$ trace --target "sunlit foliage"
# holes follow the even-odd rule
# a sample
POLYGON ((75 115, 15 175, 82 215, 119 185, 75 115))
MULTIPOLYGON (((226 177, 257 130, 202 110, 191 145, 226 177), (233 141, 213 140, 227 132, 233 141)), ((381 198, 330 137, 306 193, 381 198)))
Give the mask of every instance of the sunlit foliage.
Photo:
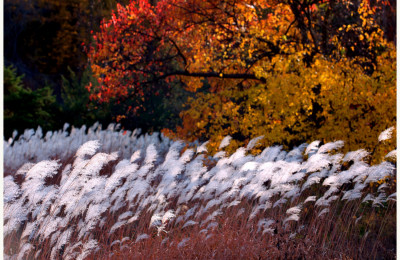
POLYGON ((106 103, 112 98, 145 98, 146 93, 157 93, 164 83, 178 82, 191 91, 204 90, 188 102, 190 109, 180 114, 184 122, 174 135, 187 139, 211 139, 210 145, 214 145, 227 134, 232 135, 237 145, 241 145, 254 136, 265 135, 264 145, 279 143, 290 146, 318 138, 328 142, 338 137, 346 140, 350 149, 362 146, 372 150, 376 144, 370 137, 395 124, 395 60, 396 52, 393 44, 385 39, 385 34, 376 19, 382 12, 382 1, 370 6, 369 1, 275 1, 271 0, 243 1, 197 1, 166 0, 151 3, 147 1, 132 1, 125 7, 119 5, 111 20, 104 20, 100 32, 94 35, 95 43, 89 53, 89 59, 100 83, 99 87, 87 86, 92 92, 92 98, 106 103))

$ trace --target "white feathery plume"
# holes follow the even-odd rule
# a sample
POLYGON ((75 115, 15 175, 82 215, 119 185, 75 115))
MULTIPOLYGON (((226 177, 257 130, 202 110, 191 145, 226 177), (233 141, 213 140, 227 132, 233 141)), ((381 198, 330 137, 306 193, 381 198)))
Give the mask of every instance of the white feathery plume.
POLYGON ((383 158, 387 159, 391 159, 396 160, 397 158, 397 150, 394 150, 390 152, 383 158))
POLYGON ((301 189, 301 192, 308 188, 314 184, 319 183, 321 179, 321 177, 317 176, 309 176, 305 183, 303 185, 301 189))
POLYGON ((192 216, 193 216, 194 212, 195 213, 199 206, 197 205, 195 205, 195 206, 186 211, 186 213, 184 217, 185 221, 192 216))
POLYGON ((236 215, 238 217, 243 214, 244 214, 246 210, 244 209, 246 208, 243 208, 239 209, 239 210, 236 215))
POLYGON ((53 217, 48 215, 42 222, 42 224, 39 228, 38 233, 41 237, 46 238, 53 234, 52 233, 57 231, 59 226, 59 224, 62 220, 62 218, 60 217, 53 217))
POLYGON ((372 202, 373 207, 379 207, 379 206, 383 207, 383 203, 386 201, 387 197, 385 193, 379 193, 379 195, 378 196, 374 198, 373 203, 372 202))
POLYGON ((22 198, 28 199, 28 207, 34 209, 39 203, 47 194, 54 187, 45 185, 45 178, 50 177, 56 174, 58 169, 60 165, 57 161, 43 161, 38 163, 31 168, 26 174, 25 180, 23 183, 21 188, 22 192, 22 198))
POLYGON ((183 230, 185 227, 196 225, 198 224, 198 222, 191 220, 187 221, 182 227, 183 230))
POLYGON ((73 245, 69 246, 66 247, 64 255, 66 260, 73 260, 77 259, 79 252, 76 251, 77 248, 82 247, 82 242, 78 242, 73 245))
POLYGON ((395 173, 395 166, 392 164, 388 162, 382 162, 381 164, 372 166, 369 169, 368 173, 367 178, 364 182, 365 184, 373 182, 376 182, 383 179, 387 176, 393 176, 395 173))
POLYGON ((361 198, 362 196, 362 191, 365 187, 366 185, 362 183, 356 183, 354 189, 350 190, 345 192, 342 198, 342 200, 349 200, 349 201, 361 198))
POLYGON ((21 240, 24 240, 26 237, 28 241, 30 241, 38 229, 38 221, 34 221, 36 222, 31 222, 27 223, 25 228, 21 236, 21 240))
POLYGON ((26 129, 24 132, 23 136, 21 137, 27 141, 29 141, 30 140, 33 135, 34 137, 35 131, 32 129, 26 129))
POLYGON ((226 152, 224 151, 221 151, 217 152, 215 155, 214 153, 213 159, 220 159, 225 158, 226 154, 226 152))
MULTIPOLYGON (((310 196, 302 203, 314 202, 316 206, 324 207, 341 197, 342 201, 362 198, 364 188, 369 184, 393 175, 396 169, 392 162, 384 162, 379 165, 369 166, 362 160, 369 154, 363 150, 348 153, 344 156, 340 154, 331 154, 330 151, 339 149, 344 144, 340 141, 319 146, 319 141, 308 145, 305 154, 309 156, 307 161, 303 161, 303 153, 307 145, 302 145, 288 153, 279 146, 266 148, 259 156, 246 155, 247 151, 256 144, 259 138, 251 140, 246 148, 240 148, 228 158, 224 153, 208 158, 216 164, 209 171, 203 163, 206 155, 200 154, 194 158, 195 153, 191 148, 182 152, 183 142, 175 142, 163 137, 159 141, 157 135, 139 135, 135 132, 126 134, 115 132, 116 126, 112 124, 106 132, 97 125, 86 130, 85 126, 79 129, 72 127, 69 134, 64 130, 47 134, 42 142, 40 128, 35 132, 25 132, 25 136, 4 149, 11 158, 28 158, 9 151, 24 151, 32 154, 32 160, 45 158, 49 153, 34 153, 35 147, 46 152, 53 145, 53 155, 61 159, 77 149, 74 163, 66 166, 62 171, 60 186, 46 184, 46 179, 58 173, 59 162, 51 161, 25 165, 17 172, 23 181, 20 189, 11 176, 4 178, 4 221, 4 236, 23 228, 19 235, 21 250, 26 241, 44 238, 49 239, 53 249, 50 256, 58 258, 61 247, 66 247, 63 256, 67 259, 78 259, 78 253, 71 248, 86 247, 81 243, 70 244, 71 233, 79 234, 77 239, 89 240, 86 252, 81 252, 81 259, 98 249, 98 242, 94 240, 91 232, 95 226, 103 227, 110 222, 110 234, 130 223, 140 220, 145 210, 153 215, 149 226, 156 228, 159 234, 169 225, 187 227, 195 225, 203 219, 200 226, 207 226, 206 232, 219 226, 215 219, 226 209, 240 204, 242 200, 252 199, 256 202, 250 212, 250 219, 270 208, 289 204, 287 200, 296 198, 311 185, 321 183, 330 187, 322 197, 310 196), (120 158, 111 175, 99 175, 103 166, 118 158, 117 153, 107 154, 119 148, 120 158), (200 201, 182 215, 173 211, 172 204, 179 209, 182 205, 195 200, 200 201), (354 184, 354 188, 340 193, 339 187, 346 183, 354 184), (341 170, 342 162, 354 161, 348 170, 341 170), (77 225, 69 226, 73 220, 79 220, 77 225), (116 211, 124 213, 115 216, 116 211), (215 211, 209 215, 210 208, 215 211), (100 153, 100 143, 103 143, 100 153)), ((366 197, 363 201, 371 200, 374 207, 381 206, 385 201, 397 199, 395 193, 387 198, 385 184, 378 188, 379 195, 366 197)), ((282 222, 299 221, 302 204, 286 210, 288 217, 282 222)), ((273 233, 273 220, 264 219, 258 223, 258 232, 273 233)), ((147 234, 137 236, 136 241, 149 238, 147 234)), ((317 216, 327 213, 328 208, 323 208, 317 216)), ((247 210, 243 208, 238 211, 238 217, 247 210)), ((197 153, 203 152, 198 146, 197 153)))
POLYGON ((208 230, 214 229, 218 227, 220 225, 216 222, 212 222, 208 224, 206 228, 208 230))
POLYGON ((63 186, 68 178, 72 170, 72 166, 71 164, 67 164, 62 171, 61 176, 60 186, 63 186))
POLYGON ((93 140, 85 143, 78 149, 76 153, 76 157, 81 158, 85 157, 86 156, 92 156, 96 153, 100 146, 100 144, 99 140, 93 140))
POLYGON ((28 243, 24 244, 20 247, 19 252, 17 258, 18 259, 27 259, 27 256, 32 250, 34 248, 32 244, 28 243))
POLYGON ((304 202, 304 204, 307 202, 315 202, 316 200, 316 196, 309 196, 309 198, 308 196, 304 202))
POLYGON ((249 155, 246 155, 246 149, 242 147, 240 147, 228 158, 226 159, 228 160, 223 159, 217 162, 217 165, 220 165, 220 162, 225 160, 226 164, 228 164, 236 168, 241 168, 244 164, 253 160, 253 156, 249 155))
POLYGON ((395 128, 393 127, 394 126, 390 127, 382 132, 380 134, 378 138, 379 142, 386 141, 384 140, 388 140, 392 137, 392 133, 395 128))
POLYGON ((328 198, 325 197, 325 196, 318 199, 315 204, 317 206, 326 206, 328 207, 332 201, 336 200, 340 197, 336 195, 335 195, 333 196, 332 196, 328 198))
POLYGON ((397 200, 397 196, 396 192, 394 193, 393 193, 387 197, 386 201, 392 200, 396 202, 397 200))
POLYGON ((286 214, 291 215, 295 214, 299 214, 301 212, 302 204, 300 204, 294 207, 289 208, 286 212, 286 214))
POLYGON ((147 147, 146 152, 146 156, 144 162, 147 166, 148 165, 154 166, 155 161, 156 162, 158 155, 156 148, 154 144, 151 144, 147 147))
POLYGON ((317 153, 320 142, 319 140, 315 140, 317 141, 313 141, 311 144, 310 143, 307 147, 305 151, 305 155, 308 155, 310 157, 316 153, 317 153))
POLYGON ((329 212, 329 208, 325 208, 319 212, 317 217, 320 217, 329 212))
POLYGON ((22 200, 18 200, 13 203, 8 203, 4 205, 3 210, 3 218, 5 223, 3 227, 3 236, 5 237, 12 232, 19 229, 24 222, 28 219, 27 216, 29 212, 26 206, 24 205, 22 200))
POLYGON ((141 234, 139 235, 138 235, 135 241, 135 243, 137 243, 143 240, 145 240, 151 237, 147 234, 141 234))
POLYGON ((265 148, 261 154, 256 157, 258 160, 262 160, 262 162, 272 162, 276 160, 278 158, 282 151, 282 146, 272 146, 274 147, 269 147, 265 148))
POLYGON ((283 198, 280 198, 280 199, 276 201, 273 205, 273 208, 280 207, 281 207, 281 205, 287 202, 287 199, 283 198))
POLYGON ((356 151, 352 151, 347 153, 346 154, 343 159, 343 162, 347 162, 352 161, 356 162, 357 161, 361 161, 370 154, 365 150, 364 149, 360 149, 356 151))
POLYGON ((385 182, 386 183, 382 183, 378 188, 378 192, 384 192, 384 188, 385 189, 389 187, 387 183, 385 182))
POLYGON ((205 142, 201 145, 198 147, 197 148, 196 153, 198 153, 207 152, 207 148, 206 146, 208 145, 209 141, 205 142))
POLYGON ((130 158, 130 163, 134 163, 138 160, 140 159, 141 155, 141 150, 138 150, 134 152, 130 158))
POLYGON ((119 221, 114 224, 111 228, 109 232, 109 234, 112 234, 113 233, 118 229, 128 223, 127 222, 126 220, 122 220, 124 221, 119 221))
POLYGON ((314 154, 308 158, 309 159, 302 164, 302 169, 305 169, 307 173, 315 172, 320 171, 324 169, 330 168, 331 163, 330 156, 326 154, 322 153, 316 153, 314 154))
MULTIPOLYGON (((123 184, 122 181, 130 176, 135 174, 138 168, 138 164, 129 164, 127 160, 122 160, 117 166, 115 170, 112 175, 108 178, 107 179, 105 186, 105 193, 111 196, 111 192, 118 187, 123 184), (121 162, 127 162, 123 164, 121 162)), ((113 195, 117 193, 120 190, 116 189, 113 195)))
POLYGON ((299 221, 300 217, 298 214, 295 214, 291 215, 289 217, 285 218, 283 222, 284 224, 289 221, 299 221))
POLYGON ((275 221, 271 219, 261 219, 257 224, 258 228, 257 232, 263 231, 263 236, 266 232, 267 233, 273 234, 274 229, 270 227, 272 226, 271 225, 275 223, 275 221))
POLYGON ((334 150, 337 150, 343 147, 344 146, 344 142, 342 141, 334 141, 336 142, 331 142, 323 145, 319 148, 317 153, 327 153, 334 150))
POLYGON ((210 221, 214 221, 217 216, 222 215, 222 211, 218 209, 219 210, 215 210, 212 214, 209 214, 207 218, 203 221, 202 220, 201 226, 202 226, 209 222, 210 221))
POLYGON ((270 203, 268 204, 263 204, 259 205, 253 209, 249 217, 249 220, 251 220, 255 218, 260 211, 266 212, 265 211, 265 210, 271 207, 270 203))
POLYGON ((160 227, 162 224, 162 215, 160 214, 156 214, 151 217, 149 228, 150 227, 160 227))
POLYGON ((338 186, 340 184, 339 181, 339 176, 337 175, 332 175, 330 176, 324 180, 323 185, 324 186, 338 186))
POLYGON ((337 176, 338 178, 338 184, 341 185, 343 184, 352 182, 354 180, 357 182, 358 179, 363 178, 367 175, 369 170, 367 164, 364 162, 360 161, 356 161, 348 170, 340 172, 337 176))
POLYGON ((283 195, 283 198, 287 198, 287 199, 291 198, 292 201, 296 198, 300 196, 301 195, 300 190, 300 188, 298 187, 294 187, 294 188, 287 192, 283 195))
POLYGON ((244 172, 247 171, 254 171, 258 168, 259 164, 260 163, 254 162, 246 162, 240 169, 240 171, 244 172))
POLYGON ((58 196, 59 196, 59 191, 56 186, 55 188, 51 188, 43 198, 41 205, 39 206, 33 211, 32 216, 35 219, 39 219, 43 218, 47 215, 49 214, 49 210, 58 196))
POLYGON ((86 177, 89 178, 100 175, 99 174, 101 169, 107 164, 112 161, 116 160, 118 157, 118 153, 114 152, 116 153, 109 154, 103 153, 98 153, 94 155, 86 165, 81 172, 81 175, 86 177))
POLYGON ((259 136, 250 140, 246 147, 246 150, 250 150, 254 148, 259 142, 261 140, 265 137, 263 136, 259 136))
POLYGON ((177 247, 180 248, 184 247, 190 239, 191 238, 185 238, 183 239, 182 239, 180 243, 178 243, 177 247))
POLYGON ((26 163, 24 164, 19 168, 15 174, 15 176, 21 175, 21 176, 25 177, 27 172, 36 164, 33 163, 26 163))
POLYGON ((162 222, 164 225, 168 223, 171 219, 175 218, 176 216, 173 210, 167 210, 169 211, 165 212, 162 218, 162 222))
POLYGON ((195 153, 193 149, 186 149, 179 159, 182 163, 187 163, 192 160, 193 157, 195 153))
POLYGON ((299 171, 290 176, 289 177, 287 180, 288 183, 294 183, 292 182, 296 183, 301 182, 306 174, 304 171, 299 171))
POLYGON ((14 178, 10 175, 3 178, 3 187, 4 191, 3 194, 4 198, 3 196, 4 205, 5 204, 9 203, 15 200, 21 193, 21 191, 18 185, 14 182, 14 178))
POLYGON ((130 218, 127 222, 128 224, 131 223, 132 223, 138 220, 139 219, 138 212, 136 215, 130 218))
POLYGON ((362 202, 364 203, 365 202, 372 201, 376 198, 371 194, 370 193, 368 194, 364 197, 364 198, 362 202))
POLYGON ((126 211, 128 212, 125 212, 118 216, 118 219, 119 221, 124 220, 133 216, 133 213, 130 211, 126 211))
POLYGON ((290 162, 297 162, 301 163, 303 160, 303 154, 305 150, 308 145, 305 142, 298 147, 294 147, 291 151, 287 153, 285 160, 285 161, 290 162))
POLYGON ((125 243, 126 242, 130 242, 131 240, 131 238, 129 237, 125 237, 121 239, 121 244, 125 243))
POLYGON ((58 239, 56 244, 52 249, 50 258, 53 259, 57 259, 57 255, 64 245, 65 246, 69 241, 70 237, 72 233, 72 228, 68 228, 70 229, 65 230, 61 235, 57 236, 57 240, 58 239))
POLYGON ((44 178, 53 176, 57 173, 57 169, 58 169, 60 165, 57 161, 43 161, 36 164, 31 168, 29 170, 26 174, 25 179, 25 183, 26 181, 35 180, 44 180, 44 178))
POLYGON ((114 247, 113 246, 118 244, 119 246, 121 243, 121 241, 120 240, 117 240, 113 241, 110 245, 110 247, 114 247))
POLYGON ((204 212, 213 207, 214 206, 219 205, 221 204, 221 200, 219 199, 213 199, 209 201, 208 202, 204 209, 204 212))
POLYGON ((183 221, 183 216, 181 215, 182 216, 178 216, 175 221, 174 224, 176 226, 178 226, 176 225, 183 221))
POLYGON ((81 253, 78 257, 77 260, 82 260, 86 258, 89 254, 98 250, 99 248, 98 242, 96 240, 92 239, 88 241, 83 245, 83 248, 81 253))
POLYGON ((220 144, 218 149, 220 150, 224 148, 229 145, 230 142, 232 138, 232 137, 228 135, 224 137, 220 144))

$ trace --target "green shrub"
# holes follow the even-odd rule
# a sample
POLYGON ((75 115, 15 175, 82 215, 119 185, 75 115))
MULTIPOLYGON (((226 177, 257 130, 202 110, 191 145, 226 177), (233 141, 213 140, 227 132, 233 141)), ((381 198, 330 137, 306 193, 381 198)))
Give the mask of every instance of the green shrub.
POLYGON ((18 75, 15 68, 13 66, 4 67, 4 135, 6 138, 10 136, 14 130, 18 130, 20 132, 28 128, 36 128, 40 125, 45 131, 58 127, 61 123, 60 118, 56 118, 59 114, 60 110, 55 97, 52 92, 52 89, 48 86, 36 90, 32 90, 24 86, 22 80, 25 75, 18 75))

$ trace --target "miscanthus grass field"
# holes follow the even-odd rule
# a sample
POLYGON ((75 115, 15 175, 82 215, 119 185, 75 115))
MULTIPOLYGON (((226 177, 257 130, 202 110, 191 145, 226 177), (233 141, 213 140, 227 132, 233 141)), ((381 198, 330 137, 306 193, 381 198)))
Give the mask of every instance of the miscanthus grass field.
MULTIPOLYGON (((17 134, 4 144, 4 259, 313 259, 394 259, 396 255, 396 151, 389 152, 381 163, 372 166, 365 162, 369 152, 362 150, 341 154, 342 140, 321 145, 319 141, 301 145, 290 151, 284 151, 280 146, 268 147, 255 157, 248 152, 257 144, 257 138, 231 155, 226 155, 223 149, 229 142, 229 136, 222 141, 219 152, 213 156, 207 155, 205 144, 189 144, 168 139, 157 133, 142 135, 137 131, 124 131, 111 124, 105 131, 99 126, 76 128, 66 125, 63 130, 43 134, 41 130, 28 130, 17 138, 17 134)), ((392 129, 388 129, 377 138, 381 142, 390 137, 392 129)))

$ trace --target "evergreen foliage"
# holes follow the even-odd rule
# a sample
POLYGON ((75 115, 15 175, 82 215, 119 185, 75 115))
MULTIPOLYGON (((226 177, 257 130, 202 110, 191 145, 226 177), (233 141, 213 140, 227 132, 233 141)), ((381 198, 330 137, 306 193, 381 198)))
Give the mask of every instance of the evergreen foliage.
POLYGON ((4 67, 4 136, 9 138, 14 130, 23 131, 23 129, 41 126, 46 130, 57 128, 60 124, 57 118, 60 112, 56 99, 51 88, 47 86, 36 90, 32 90, 24 86, 22 80, 24 76, 22 75, 17 75, 16 69, 12 66, 4 67))
POLYGON ((69 73, 68 77, 62 76, 62 91, 61 95, 62 99, 62 105, 61 105, 64 121, 69 123, 77 127, 84 125, 91 125, 97 122, 104 124, 109 124, 111 121, 111 104, 104 104, 99 107, 91 103, 89 97, 90 94, 85 87, 90 83, 96 84, 96 80, 94 79, 89 66, 87 67, 80 76, 68 67, 69 73))

